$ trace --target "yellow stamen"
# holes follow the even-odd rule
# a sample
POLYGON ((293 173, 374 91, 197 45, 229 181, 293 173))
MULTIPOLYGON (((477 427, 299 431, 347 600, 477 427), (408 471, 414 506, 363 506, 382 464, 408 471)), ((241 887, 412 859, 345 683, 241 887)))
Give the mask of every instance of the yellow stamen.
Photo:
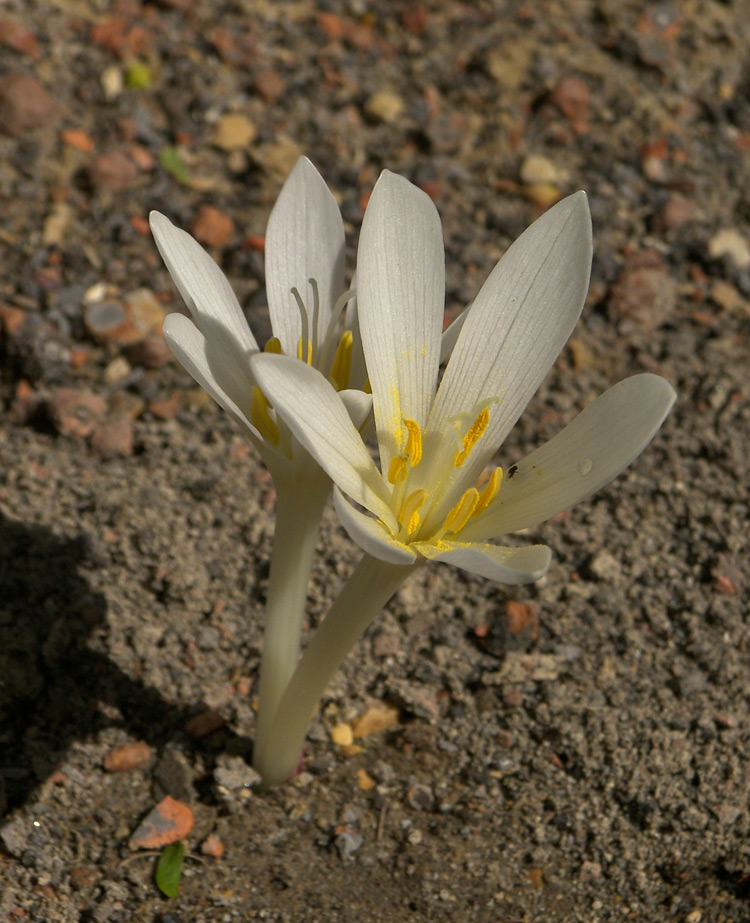
POLYGON ((388 472, 388 481, 394 485, 405 479, 407 471, 406 459, 400 456, 394 456, 391 460, 388 472))
POLYGON ((483 489, 479 495, 476 507, 472 516, 476 516, 483 512, 496 497, 500 489, 503 479, 503 469, 497 466, 493 471, 483 489))
POLYGON ((488 426, 490 417, 489 408, 485 407, 479 414, 474 422, 469 429, 464 437, 462 445, 462 450, 457 453, 454 459, 454 466, 459 467, 465 462, 474 446, 479 440, 484 433, 488 426))
POLYGON ((301 337, 299 338, 297 350, 297 359, 305 361, 308 365, 312 365, 313 352, 312 351, 312 343, 308 338, 306 353, 303 358, 303 341, 301 337))
POLYGON ((406 499, 403 504, 398 518, 406 530, 409 536, 415 533, 420 523, 420 517, 419 510, 424 503, 427 495, 426 489, 419 489, 412 492, 406 499))
POLYGON ((336 390, 340 391, 348 387, 351 370, 352 351, 353 343, 353 335, 351 331, 347 330, 342 335, 335 353, 329 377, 336 390))
POLYGON ((418 465, 422 457, 422 437, 421 430, 417 422, 407 418, 403 418, 403 424, 408 431, 408 435, 405 454, 412 469, 418 465))
POLYGON ((264 352, 268 353, 277 354, 282 354, 283 350, 279 338, 274 336, 270 338, 266 343, 264 348, 264 352))
POLYGON ((273 445, 279 445, 280 437, 279 429, 276 423, 269 414, 269 404, 262 391, 258 386, 252 386, 251 393, 251 421, 265 441, 273 445))
POLYGON ((456 506, 447 515, 441 531, 443 534, 447 532, 457 533, 461 531, 471 517, 476 507, 479 497, 478 491, 473 487, 466 490, 456 506))

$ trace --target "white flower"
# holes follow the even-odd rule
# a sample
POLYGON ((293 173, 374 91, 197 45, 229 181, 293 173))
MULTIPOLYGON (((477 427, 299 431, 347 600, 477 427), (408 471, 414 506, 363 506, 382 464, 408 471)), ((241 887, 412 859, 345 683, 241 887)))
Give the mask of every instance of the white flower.
MULTIPOLYGON (((260 759, 272 732, 275 709, 298 659, 309 572, 322 510, 330 490, 330 479, 272 410, 253 376, 249 359, 260 351, 230 284, 211 256, 187 233, 173 226, 163 214, 151 213, 151 226, 157 246, 190 312, 190 318, 174 312, 165 319, 164 335, 174 354, 195 380, 232 416, 259 451, 272 476, 277 493, 276 524, 268 588, 255 755, 260 759)), ((266 346, 268 358, 284 361, 284 353, 292 364, 308 367, 338 391, 357 426, 368 416, 372 398, 360 390, 348 390, 352 380, 360 389, 364 383, 364 363, 352 295, 344 286, 344 226, 335 199, 309 160, 301 157, 288 178, 271 213, 266 236, 266 282, 273 337, 266 346), (349 306, 342 329, 341 316, 348 302, 349 306)))
MULTIPOLYGON (((320 175, 307 158, 300 158, 284 185, 270 217, 265 242, 267 295, 274 338, 265 346, 268 352, 296 356, 325 374, 340 392, 349 388, 350 380, 361 389, 364 375, 356 313, 350 309, 341 332, 341 312, 354 293, 346 291, 344 280, 344 226, 337 203, 320 175)), ((288 431, 276 418, 252 376, 248 357, 260 351, 230 284, 211 256, 187 233, 175 227, 166 217, 154 211, 149 218, 154 238, 165 263, 190 312, 190 319, 179 313, 169 314, 164 323, 164 337, 177 358, 194 379, 231 415, 258 448, 275 478, 292 464, 297 468, 310 468, 308 453, 296 453, 288 431)), ((370 408, 369 398, 359 392, 347 392, 343 396, 358 423, 370 408)))
POLYGON ((380 461, 379 471, 333 388, 325 378, 302 364, 259 356, 251 363, 262 389, 289 427, 335 482, 335 505, 344 527, 368 554, 388 563, 410 565, 423 558, 447 562, 508 584, 537 580, 549 567, 550 551, 546 546, 504 547, 488 540, 541 523, 602 487, 633 461, 653 437, 674 401, 674 390, 662 377, 639 374, 618 384, 594 401, 555 438, 504 472, 496 467, 484 484, 479 478, 548 372, 578 321, 588 287, 592 250, 590 216, 584 192, 566 198, 537 220, 509 249, 488 278, 466 316, 444 376, 439 383, 441 328, 444 306, 444 252, 439 216, 430 199, 405 179, 385 171, 370 198, 361 233, 357 265, 359 322, 371 388, 380 461))

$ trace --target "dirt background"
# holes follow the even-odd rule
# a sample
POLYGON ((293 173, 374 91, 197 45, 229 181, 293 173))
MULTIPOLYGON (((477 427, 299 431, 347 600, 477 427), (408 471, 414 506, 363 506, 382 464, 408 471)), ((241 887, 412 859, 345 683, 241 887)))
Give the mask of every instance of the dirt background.
MULTIPOLYGON (((0 7, 0 362, 0 920, 50 921, 213 921, 511 923, 522 921, 675 921, 691 923, 750 920, 750 680, 747 578, 750 282, 750 8, 746 0, 497 2, 351 2, 5 0, 0 7), (147 231, 147 211, 157 207, 205 241, 229 276, 261 340, 269 334, 263 291, 263 234, 271 204, 299 152, 309 154, 340 200, 353 257, 364 204, 382 167, 402 173, 430 192, 445 223, 449 316, 471 299, 503 250, 546 205, 581 187, 590 194, 596 248, 590 299, 573 338, 498 459, 506 466, 557 431, 600 391, 630 373, 655 370, 675 384, 679 399, 659 437, 631 469, 595 498, 522 538, 550 543, 555 559, 548 576, 533 587, 509 590, 443 567, 425 567, 411 578, 345 663, 311 728, 302 774, 267 795, 252 792, 249 756, 275 497, 267 475, 226 418, 169 358, 158 332, 163 313, 181 306, 147 231), (154 854, 127 845, 138 824, 166 793, 191 807, 195 817, 179 899, 167 901, 154 886, 154 854), (385 704, 398 708, 396 725, 342 748, 330 731, 385 704), (123 744, 148 744, 139 767, 111 772, 123 744)), ((310 590, 309 626, 317 624, 357 557, 330 511, 324 521, 310 590)))

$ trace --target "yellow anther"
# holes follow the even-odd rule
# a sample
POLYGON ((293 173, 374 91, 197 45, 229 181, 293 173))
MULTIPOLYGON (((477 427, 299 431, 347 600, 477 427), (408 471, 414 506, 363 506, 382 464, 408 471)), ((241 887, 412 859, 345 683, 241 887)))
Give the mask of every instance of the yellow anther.
POLYGON ((426 490, 419 489, 412 492, 406 499, 403 504, 398 518, 409 536, 413 535, 419 527, 420 519, 419 511, 425 501, 427 494, 426 490))
POLYGON ((503 478, 503 469, 497 466, 493 471, 483 489, 479 494, 478 500, 472 516, 476 516, 483 512, 495 498, 499 492, 503 478))
POLYGON ((388 481, 394 485, 405 479, 407 472, 407 468, 406 459, 400 456, 394 456, 391 460, 388 472, 388 481))
POLYGON ((473 487, 466 490, 456 506, 447 515, 443 525, 442 534, 448 532, 457 533, 461 531, 471 517, 476 507, 479 497, 478 491, 473 487))
POLYGON ((464 437, 462 445, 462 450, 457 453, 454 459, 454 467, 459 467, 465 462, 474 446, 479 440, 484 433, 488 426, 490 417, 489 408, 485 407, 478 415, 476 419, 469 429, 464 437))
POLYGON ((342 335, 336 350, 329 377, 336 390, 340 391, 348 388, 351 370, 353 338, 352 332, 347 329, 342 335))
POLYGON ((272 418, 269 413, 269 404, 259 386, 252 386, 251 393, 251 420, 263 439, 273 445, 278 445, 280 440, 280 435, 278 425, 272 418))
POLYGON ((303 357, 303 339, 300 337, 297 348, 297 359, 304 361, 309 365, 312 365, 313 357, 312 343, 308 338, 306 354, 303 357))
POLYGON ((403 418, 403 425, 407 429, 408 435, 405 453, 411 467, 413 468, 417 466, 422 458, 422 436, 419 424, 415 421, 407 418, 403 418))
POLYGON ((282 354, 283 350, 279 338, 274 336, 269 339, 266 343, 264 348, 264 352, 268 353, 277 354, 282 354))

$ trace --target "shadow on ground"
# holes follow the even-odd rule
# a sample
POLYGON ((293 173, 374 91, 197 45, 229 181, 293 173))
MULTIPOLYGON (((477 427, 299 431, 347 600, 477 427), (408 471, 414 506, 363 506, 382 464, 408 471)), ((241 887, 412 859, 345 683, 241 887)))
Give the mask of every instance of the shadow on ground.
POLYGON ((67 747, 74 741, 88 739, 105 727, 122 726, 134 737, 157 747, 183 734, 183 727, 194 710, 170 704, 159 692, 136 681, 95 648, 106 631, 104 596, 93 591, 80 571, 81 565, 93 556, 87 537, 59 538, 43 527, 31 526, 0 516, 0 816, 23 803, 38 784, 50 777, 67 747))

